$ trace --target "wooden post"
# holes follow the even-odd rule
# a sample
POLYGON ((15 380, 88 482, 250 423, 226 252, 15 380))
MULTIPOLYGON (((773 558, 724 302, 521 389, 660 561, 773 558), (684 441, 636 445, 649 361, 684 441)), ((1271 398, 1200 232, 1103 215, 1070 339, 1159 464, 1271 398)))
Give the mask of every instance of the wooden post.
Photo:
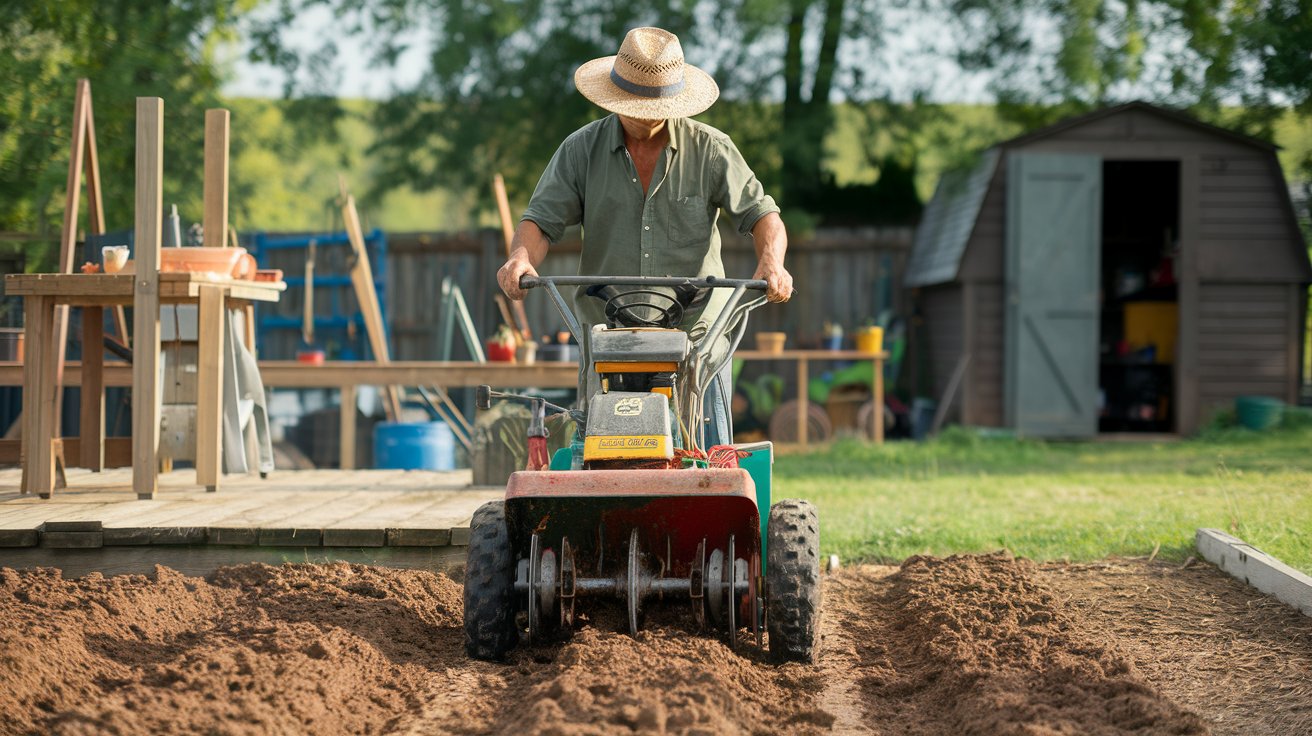
POLYGON ((340 391, 339 466, 341 470, 350 470, 355 468, 356 448, 356 422, 357 388, 355 384, 343 384, 340 391))
POLYGON ((805 447, 808 443, 809 400, 808 395, 809 361, 805 356, 799 355, 797 362, 798 399, 798 443, 805 447))
POLYGON ((196 432, 196 445, 195 465, 198 485, 204 486, 210 492, 217 491, 221 474, 223 409, 222 404, 226 336, 223 329, 225 308, 223 286, 201 286, 199 296, 198 319, 199 325, 196 432))
MULTIPOLYGON (((344 181, 342 185, 343 205, 343 218, 348 237, 357 261, 351 271, 351 276, 357 298, 364 317, 367 335, 376 361, 383 363, 390 363, 390 354, 368 254, 365 244, 354 197, 346 193, 344 181)), ((400 392, 397 386, 386 386, 388 400, 385 404, 386 413, 391 421, 399 421, 401 407, 400 392)))
POLYGON ((134 293, 134 333, 132 414, 133 430, 133 485, 139 499, 153 499, 158 486, 158 449, 160 422, 158 369, 160 348, 159 323, 159 266, 162 235, 162 217, 163 99, 142 97, 136 103, 135 264, 134 293))
POLYGON ((25 298, 25 355, 23 397, 24 401, 22 449, 24 472, 23 491, 49 498, 54 486, 54 400, 56 344, 52 338, 56 325, 53 297, 43 296, 30 296, 25 298))
POLYGON ((83 306, 82 311, 82 331, 83 343, 80 421, 80 465, 95 472, 100 472, 104 467, 103 437, 104 433, 103 336, 104 308, 99 306, 83 306))
POLYGON ((204 165, 204 185, 203 242, 205 247, 222 247, 227 244, 228 214, 229 136, 230 112, 224 109, 209 109, 205 114, 204 165))
MULTIPOLYGON (((88 229, 91 234, 99 235, 105 233, 105 226, 101 182, 98 163, 98 155, 94 124, 94 116, 89 81, 86 90, 86 110, 85 173, 87 184, 88 229)), ((115 330, 124 347, 131 347, 124 306, 117 304, 114 308, 115 330)))
MULTIPOLYGON (((498 207, 507 258, 510 256, 514 234, 514 227, 503 177, 499 173, 494 176, 494 192, 498 207)), ((511 304, 515 322, 512 326, 517 330, 521 338, 525 340, 531 340, 533 336, 526 314, 524 305, 522 301, 516 301, 511 304)))
MULTIPOLYGON (((81 178, 86 151, 88 120, 91 114, 89 80, 79 78, 76 88, 73 116, 71 149, 66 184, 65 208, 61 234, 58 273, 73 273, 76 254, 77 227, 81 190, 81 178)), ((56 325, 54 337, 57 351, 56 379, 56 396, 59 396, 66 350, 69 308, 66 304, 56 307, 56 325)))

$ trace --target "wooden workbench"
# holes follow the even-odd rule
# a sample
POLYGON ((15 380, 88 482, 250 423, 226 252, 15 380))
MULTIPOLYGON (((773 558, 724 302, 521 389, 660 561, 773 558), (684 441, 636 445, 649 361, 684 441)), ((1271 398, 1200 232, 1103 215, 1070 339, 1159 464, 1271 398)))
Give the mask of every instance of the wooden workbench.
POLYGON ((786 350, 779 352, 740 350, 733 355, 737 359, 757 361, 796 361, 796 379, 798 386, 798 443, 804 446, 808 444, 808 392, 810 363, 826 361, 871 361, 873 370, 872 399, 875 412, 873 419, 873 441, 877 444, 882 444, 884 440, 883 407, 884 403, 884 388, 883 363, 888 356, 887 352, 870 353, 853 350, 786 350))
MULTIPOLYGON (((103 308, 134 305, 140 287, 134 274, 16 274, 5 277, 5 294, 24 297, 26 361, 23 367, 23 491, 49 498, 55 486, 55 443, 59 436, 58 418, 55 414, 57 375, 55 311, 58 304, 82 307, 84 358, 79 376, 83 392, 80 439, 77 458, 66 456, 65 460, 98 472, 104 467, 103 408, 104 387, 103 340, 103 308)), ((222 371, 225 343, 224 318, 227 308, 255 301, 277 302, 286 283, 240 281, 205 273, 158 273, 156 304, 198 304, 199 336, 196 475, 197 484, 216 491, 221 473, 222 401, 222 371)), ((147 410, 160 392, 158 372, 133 371, 134 417, 138 411, 155 416, 157 412, 147 410)), ((134 431, 133 457, 136 467, 157 469, 157 443, 134 431)), ((144 494, 153 497, 153 481, 144 494)))

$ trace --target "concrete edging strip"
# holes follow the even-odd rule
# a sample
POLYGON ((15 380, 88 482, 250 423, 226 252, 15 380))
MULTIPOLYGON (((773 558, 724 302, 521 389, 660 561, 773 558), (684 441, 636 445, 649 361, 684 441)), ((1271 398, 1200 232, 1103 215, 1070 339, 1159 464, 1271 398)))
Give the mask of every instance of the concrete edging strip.
POLYGON ((1219 530, 1201 528, 1196 531, 1196 548, 1201 556, 1235 578, 1298 609, 1305 615, 1312 616, 1312 577, 1297 570, 1246 543, 1219 530))

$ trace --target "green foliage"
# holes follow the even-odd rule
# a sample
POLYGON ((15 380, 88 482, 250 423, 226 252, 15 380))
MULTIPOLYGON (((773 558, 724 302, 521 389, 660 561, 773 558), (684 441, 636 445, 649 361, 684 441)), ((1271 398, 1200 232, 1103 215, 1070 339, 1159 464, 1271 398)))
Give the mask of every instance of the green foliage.
POLYGON ((776 497, 811 499, 820 508, 823 551, 854 560, 896 561, 917 553, 946 554, 1007 549, 1030 558, 1090 560, 1112 555, 1149 555, 1156 549, 1162 558, 1180 560, 1191 554, 1195 528, 1221 528, 1305 571, 1312 568, 1312 499, 1305 491, 1312 482, 1312 459, 1306 451, 1312 432, 1305 419, 1292 419, 1290 428, 1264 433, 1236 430, 1210 432, 1197 439, 1167 443, 1048 443, 1013 439, 956 428, 927 443, 891 443, 880 447, 850 441, 805 454, 785 454, 775 462, 776 497))
POLYGON ((8 85, 0 103, 0 228, 47 234, 58 229, 62 216, 75 82, 80 76, 91 79, 100 165, 102 170, 106 224, 110 230, 132 227, 136 96, 157 96, 165 98, 165 202, 199 214, 204 109, 216 105, 220 76, 213 59, 215 44, 231 39, 236 18, 252 4, 252 0, 175 0, 167 4, 112 0, 67 0, 57 3, 21 3, 0 13, 0 45, 13 53, 0 54, 0 74, 8 85))

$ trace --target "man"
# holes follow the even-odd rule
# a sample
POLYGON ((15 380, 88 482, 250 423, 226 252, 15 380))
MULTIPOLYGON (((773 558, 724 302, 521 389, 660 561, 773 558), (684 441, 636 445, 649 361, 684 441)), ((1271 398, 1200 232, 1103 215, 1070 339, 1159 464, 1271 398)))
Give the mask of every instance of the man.
MULTIPOLYGON (((512 300, 525 297, 518 283, 523 275, 537 275, 536 268, 570 225, 582 224, 584 242, 579 270, 580 275, 724 277, 717 220, 722 208, 741 234, 752 236, 758 261, 754 277, 768 282, 767 298, 775 302, 787 301, 792 292, 792 278, 783 265, 788 240, 778 209, 726 134, 688 118, 707 109, 718 98, 719 88, 709 74, 685 62, 677 36, 658 28, 636 28, 627 34, 617 55, 593 60, 577 69, 574 82, 582 95, 613 114, 583 127, 563 141, 540 180, 514 237, 511 256, 498 273, 499 286, 512 300)), ((728 418, 728 367, 709 388, 706 405, 713 415, 708 438, 710 444, 732 441, 728 418)), ((575 308, 584 324, 604 323, 601 305, 596 299, 578 297, 575 308)), ((716 309, 709 305, 701 316, 703 320, 716 309)))

